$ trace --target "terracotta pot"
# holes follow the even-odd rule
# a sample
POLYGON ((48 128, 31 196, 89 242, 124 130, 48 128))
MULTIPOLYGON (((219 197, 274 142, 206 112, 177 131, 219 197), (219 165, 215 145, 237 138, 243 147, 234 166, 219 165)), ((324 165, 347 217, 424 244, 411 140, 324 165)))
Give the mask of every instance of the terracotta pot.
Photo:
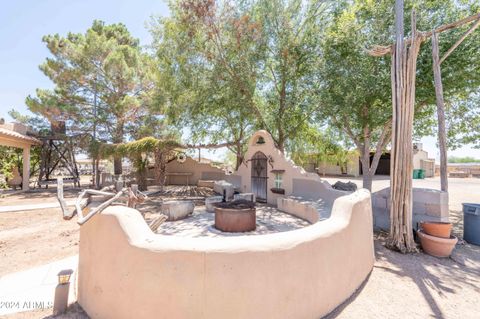
POLYGON ((458 240, 455 236, 450 236, 450 238, 444 238, 432 236, 427 234, 420 230, 418 230, 417 233, 420 238, 422 247, 425 252, 430 255, 437 257, 449 257, 456 244, 458 240))
POLYGON ((452 226, 452 224, 447 222, 421 222, 420 225, 422 230, 427 234, 432 236, 446 238, 450 238, 452 226))

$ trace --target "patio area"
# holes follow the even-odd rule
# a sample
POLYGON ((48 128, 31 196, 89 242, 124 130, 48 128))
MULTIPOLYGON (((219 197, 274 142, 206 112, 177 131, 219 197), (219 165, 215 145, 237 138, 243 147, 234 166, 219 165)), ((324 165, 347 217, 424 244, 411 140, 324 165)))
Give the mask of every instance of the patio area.
MULTIPOLYGON (((262 204, 260 205, 257 204, 256 211, 257 219, 256 230, 250 232, 240 233, 236 233, 222 232, 214 227, 214 222, 215 214, 207 212, 204 205, 197 207, 191 216, 181 220, 169 222, 164 222, 157 230, 157 234, 168 235, 183 237, 211 237, 234 236, 259 235, 290 231, 311 225, 310 223, 304 220, 282 212, 274 207, 262 204)), ((156 215, 154 214, 149 214, 149 218, 147 218, 147 222, 156 215)))

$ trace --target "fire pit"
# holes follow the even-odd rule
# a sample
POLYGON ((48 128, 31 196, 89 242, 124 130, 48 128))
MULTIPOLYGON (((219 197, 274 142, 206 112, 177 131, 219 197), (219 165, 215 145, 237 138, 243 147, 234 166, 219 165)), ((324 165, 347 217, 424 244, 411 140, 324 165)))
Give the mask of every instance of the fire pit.
POLYGON ((236 201, 218 203, 214 204, 215 208, 215 228, 216 228, 224 232, 244 232, 256 230, 256 210, 254 202, 245 200, 234 200, 236 201))

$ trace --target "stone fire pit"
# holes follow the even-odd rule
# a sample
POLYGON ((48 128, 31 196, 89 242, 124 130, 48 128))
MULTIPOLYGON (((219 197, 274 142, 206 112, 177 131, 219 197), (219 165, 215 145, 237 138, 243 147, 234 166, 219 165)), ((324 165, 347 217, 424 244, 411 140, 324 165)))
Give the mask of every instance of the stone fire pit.
POLYGON ((245 200, 234 200, 236 201, 218 203, 214 204, 215 208, 215 228, 224 232, 246 232, 256 230, 256 210, 254 202, 245 200))

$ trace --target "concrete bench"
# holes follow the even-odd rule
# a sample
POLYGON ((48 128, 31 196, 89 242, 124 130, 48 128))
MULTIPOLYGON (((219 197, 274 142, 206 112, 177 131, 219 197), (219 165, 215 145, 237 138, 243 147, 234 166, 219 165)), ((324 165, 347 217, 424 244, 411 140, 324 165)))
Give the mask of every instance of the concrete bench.
POLYGON ((169 221, 173 221, 185 218, 192 213, 194 209, 194 205, 193 201, 167 201, 162 203, 161 209, 161 213, 167 216, 169 221))
POLYGON ((313 200, 304 199, 304 198, 296 196, 291 196, 287 197, 281 197, 277 199, 277 208, 282 211, 305 220, 313 224, 319 221, 319 220, 329 218, 331 213, 332 205, 324 200, 323 199, 313 200))

